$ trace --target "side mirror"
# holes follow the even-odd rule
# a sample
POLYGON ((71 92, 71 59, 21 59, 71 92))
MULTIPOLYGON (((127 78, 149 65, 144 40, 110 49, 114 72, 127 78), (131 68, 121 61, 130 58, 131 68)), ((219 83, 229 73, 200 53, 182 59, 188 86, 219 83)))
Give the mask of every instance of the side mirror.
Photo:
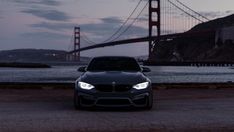
POLYGON ((86 72, 86 67, 82 66, 84 67, 79 67, 77 71, 82 72, 86 72))
POLYGON ((151 72, 151 69, 147 67, 142 67, 142 72, 151 72))

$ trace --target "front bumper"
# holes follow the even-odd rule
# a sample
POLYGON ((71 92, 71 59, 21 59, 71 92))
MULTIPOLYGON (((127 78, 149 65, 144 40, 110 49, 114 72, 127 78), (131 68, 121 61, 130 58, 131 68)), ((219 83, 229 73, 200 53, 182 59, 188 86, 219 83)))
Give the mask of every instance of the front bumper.
POLYGON ((150 91, 151 90, 132 90, 127 92, 121 93, 114 92, 108 93, 81 90, 82 91, 77 91, 77 94, 80 100, 80 105, 84 107, 95 107, 93 106, 102 107, 132 107, 130 106, 137 107, 146 107, 150 98, 151 98, 152 94, 150 91))

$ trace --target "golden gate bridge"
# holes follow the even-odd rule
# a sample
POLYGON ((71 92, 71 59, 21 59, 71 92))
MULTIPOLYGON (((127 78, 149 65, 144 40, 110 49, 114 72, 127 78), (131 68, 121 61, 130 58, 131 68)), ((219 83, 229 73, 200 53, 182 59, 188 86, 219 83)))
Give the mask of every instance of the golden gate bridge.
POLYGON ((192 9, 180 1, 178 0, 149 0, 147 1, 143 0, 139 0, 136 6, 129 16, 115 32, 108 38, 102 42, 98 43, 94 42, 86 35, 82 33, 80 27, 74 27, 74 45, 73 50, 69 52, 75 62, 80 60, 80 52, 82 51, 110 46, 129 44, 143 42, 149 42, 149 52, 148 61, 153 60, 153 54, 155 53, 155 49, 156 45, 162 41, 167 41, 179 37, 183 36, 201 35, 201 33, 206 33, 210 31, 188 32, 187 31, 196 25, 210 20, 198 12, 192 9), (120 37, 124 35, 142 15, 143 11, 148 8, 148 15, 147 13, 148 21, 148 35, 141 37, 130 38, 124 39, 119 40, 120 37), (139 12, 135 18, 132 18, 142 3, 144 4, 143 8, 139 12), (81 48, 81 38, 90 46, 85 46, 81 48), (131 18, 132 19, 131 23, 127 25, 131 18), (178 29, 183 29, 183 31, 179 31, 178 29))

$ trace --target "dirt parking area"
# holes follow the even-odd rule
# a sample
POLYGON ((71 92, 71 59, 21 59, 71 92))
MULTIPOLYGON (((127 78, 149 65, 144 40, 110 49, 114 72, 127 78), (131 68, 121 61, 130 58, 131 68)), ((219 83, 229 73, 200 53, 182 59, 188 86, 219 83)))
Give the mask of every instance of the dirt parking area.
POLYGON ((154 105, 153 109, 149 111, 147 110, 122 109, 102 110, 84 110, 76 111, 73 107, 73 91, 70 89, 57 89, 59 90, 51 89, 36 89, 32 90, 28 89, 0 89, 0 132, 9 131, 9 132, 16 131, 96 131, 173 131, 234 131, 234 89, 224 88, 226 89, 178 89, 156 90, 154 92, 154 105))

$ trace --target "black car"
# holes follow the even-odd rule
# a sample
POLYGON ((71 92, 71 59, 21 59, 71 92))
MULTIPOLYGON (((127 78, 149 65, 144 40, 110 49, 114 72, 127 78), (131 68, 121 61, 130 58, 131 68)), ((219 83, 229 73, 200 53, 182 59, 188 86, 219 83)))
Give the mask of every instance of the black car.
POLYGON ((114 56, 110 57, 99 57, 93 58, 87 67, 81 67, 77 70, 84 73, 76 80, 74 94, 74 105, 76 109, 83 107, 92 107, 96 106, 101 107, 131 107, 131 106, 144 108, 151 109, 153 102, 153 94, 151 85, 151 81, 144 74, 144 72, 150 72, 150 69, 146 67, 140 67, 136 60, 130 57, 121 57, 114 56))

